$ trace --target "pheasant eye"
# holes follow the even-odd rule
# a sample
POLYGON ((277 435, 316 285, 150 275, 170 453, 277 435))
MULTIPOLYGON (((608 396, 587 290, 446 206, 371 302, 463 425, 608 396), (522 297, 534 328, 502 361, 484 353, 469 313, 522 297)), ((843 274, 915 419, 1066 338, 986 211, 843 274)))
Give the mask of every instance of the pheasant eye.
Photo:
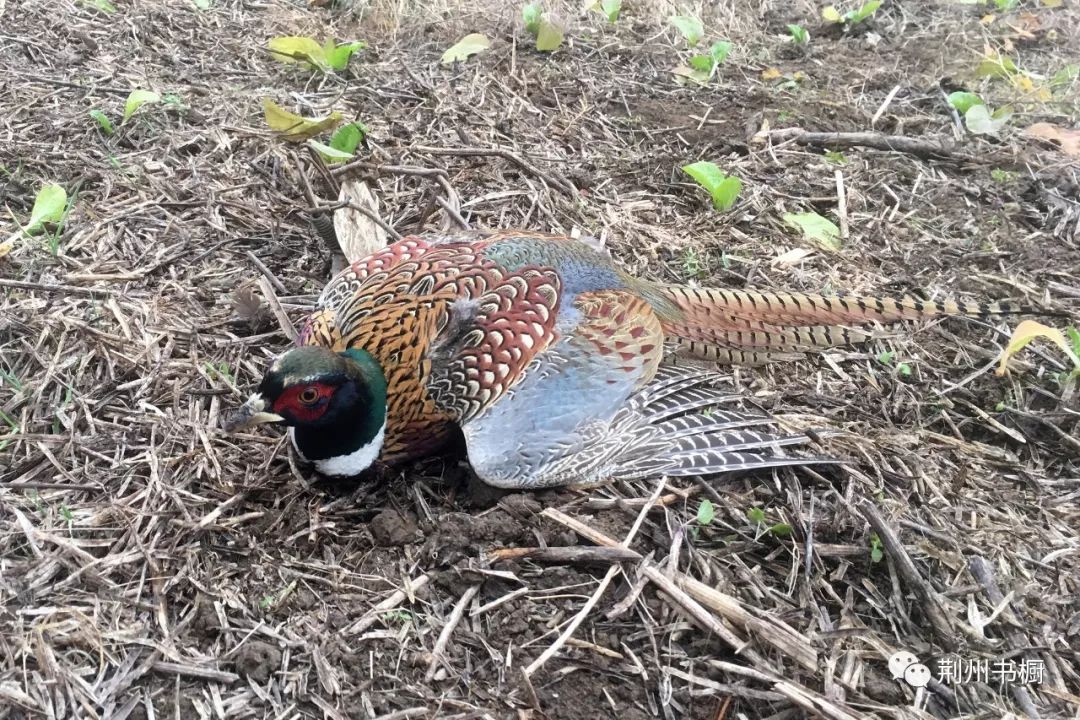
POLYGON ((299 401, 308 405, 313 405, 318 401, 320 396, 318 390, 313 387, 307 387, 298 394, 299 401))

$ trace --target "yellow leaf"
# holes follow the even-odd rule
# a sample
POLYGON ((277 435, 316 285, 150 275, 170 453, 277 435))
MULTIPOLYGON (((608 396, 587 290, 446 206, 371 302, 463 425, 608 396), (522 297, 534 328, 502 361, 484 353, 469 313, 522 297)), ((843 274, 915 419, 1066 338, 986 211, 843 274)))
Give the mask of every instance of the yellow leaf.
POLYGON ((2 258, 11 252, 14 247, 14 240, 10 239, 0 244, 0 258, 2 258))
POLYGON ((474 33, 465 36, 450 48, 445 51, 441 58, 442 65, 449 65, 455 62, 462 62, 472 55, 485 51, 490 47, 490 41, 485 35, 478 33, 474 33))
POLYGON ((343 116, 340 112, 334 111, 328 116, 321 119, 309 120, 281 108, 268 97, 263 97, 263 103, 265 120, 268 126, 279 134, 282 139, 292 142, 302 142, 324 131, 332 129, 342 121, 343 116))
POLYGON ((823 19, 828 22, 834 23, 838 23, 842 22, 842 18, 840 14, 833 5, 831 5, 824 8, 821 13, 823 19))
POLYGON ((1063 6, 1063 0, 1042 0, 1041 4, 1043 7, 1052 8, 1058 8, 1063 6))
POLYGON ((995 22, 996 18, 995 14, 989 14, 984 16, 980 19, 980 23, 985 26, 988 26, 995 22))
POLYGON ((1007 361, 1034 339, 1039 338, 1047 339, 1059 346, 1072 361, 1075 369, 1080 369, 1080 358, 1076 355, 1062 332, 1031 320, 1025 320, 1020 323, 1014 331, 1007 346, 1000 355, 999 365, 995 375, 1002 376, 1007 372, 1007 361))
POLYGON ((313 68, 324 68, 328 66, 326 50, 313 39, 309 37, 299 36, 281 36, 270 39, 267 47, 274 58, 286 63, 303 63, 313 68))
POLYGON ((768 68, 761 72, 761 78, 765 81, 769 81, 777 79, 783 76, 780 70, 776 68, 768 68))

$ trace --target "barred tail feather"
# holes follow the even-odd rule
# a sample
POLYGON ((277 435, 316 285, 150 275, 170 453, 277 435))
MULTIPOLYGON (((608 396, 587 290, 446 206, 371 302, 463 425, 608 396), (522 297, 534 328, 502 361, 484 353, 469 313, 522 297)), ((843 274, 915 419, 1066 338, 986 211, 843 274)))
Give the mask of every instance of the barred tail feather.
POLYGON ((793 354, 839 346, 863 343, 875 336, 864 327, 871 323, 889 323, 943 316, 986 317, 1001 314, 1032 312, 1032 308, 1003 302, 982 303, 947 300, 938 303, 905 296, 900 298, 814 295, 801 293, 765 293, 750 291, 695 288, 671 285, 651 287, 651 294, 658 296, 657 308, 665 332, 679 354, 729 364, 757 364, 799 356, 793 354))

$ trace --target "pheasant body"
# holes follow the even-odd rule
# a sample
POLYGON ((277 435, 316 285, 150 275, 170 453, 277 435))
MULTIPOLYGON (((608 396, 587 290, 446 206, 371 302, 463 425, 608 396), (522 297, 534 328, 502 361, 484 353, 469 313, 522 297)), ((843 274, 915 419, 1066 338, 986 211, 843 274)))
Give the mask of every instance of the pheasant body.
POLYGON ((347 474, 375 458, 391 464, 438 450, 456 425, 462 429, 472 465, 484 481, 502 487, 538 487, 657 475, 695 475, 808 462, 782 449, 808 441, 804 435, 772 435, 769 417, 741 409, 700 370, 662 362, 673 353, 726 362, 759 362, 819 348, 866 340, 870 333, 853 326, 953 313, 978 314, 1003 311, 1002 306, 936 305, 913 299, 846 298, 701 289, 652 283, 633 277, 614 266, 609 257, 571 239, 517 231, 479 235, 474 233, 406 238, 348 267, 327 285, 300 336, 301 349, 283 355, 264 379, 259 408, 272 407, 268 416, 291 423, 298 450, 322 449, 341 436, 342 454, 316 464, 325 472, 347 474), (356 424, 357 400, 345 405, 341 397, 369 397, 367 376, 381 372, 385 398, 364 425, 380 424, 345 443, 344 432, 356 424))

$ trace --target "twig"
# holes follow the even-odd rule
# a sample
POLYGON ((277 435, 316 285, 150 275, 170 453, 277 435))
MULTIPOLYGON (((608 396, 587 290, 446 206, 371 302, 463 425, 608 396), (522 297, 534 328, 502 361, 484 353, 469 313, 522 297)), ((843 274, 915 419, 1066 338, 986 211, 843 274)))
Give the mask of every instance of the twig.
POLYGON ((837 192, 837 211, 840 221, 840 234, 842 239, 847 239, 849 236, 849 222, 848 218, 846 194, 842 170, 836 169, 835 176, 837 192))
POLYGON ((263 296, 277 320, 282 330, 293 343, 298 342, 299 336, 292 324, 291 320, 279 301, 272 285, 266 277, 260 276, 258 283, 263 296))
MULTIPOLYGON (((983 557, 975 555, 968 560, 968 568, 971 574, 979 584, 987 597, 995 607, 1000 606, 1004 603, 1005 599, 997 583, 992 566, 983 557)), ((1031 696, 1023 685, 1017 684, 1011 684, 1011 691, 1018 704, 1026 715, 1037 720, 1040 716, 1031 696)), ((1010 648, 1015 651, 1031 646, 1031 640, 1018 630, 1006 629, 1005 635, 1010 648)))
POLYGON ((792 141, 800 145, 842 148, 861 146, 879 150, 900 152, 927 159, 950 159, 973 160, 973 158, 955 151, 935 141, 912 137, 871 132, 809 132, 799 128, 786 128, 770 131, 767 136, 777 141, 792 141))
POLYGON ((867 500, 858 504, 857 508, 873 528, 881 540, 886 551, 892 559, 900 576, 915 592, 920 599, 922 608, 942 644, 950 649, 956 649, 956 633, 944 611, 937 593, 921 575, 896 533, 880 514, 875 506, 867 500))
POLYGON ((467 588, 453 609, 446 623, 437 640, 432 652, 432 657, 425 675, 425 682, 430 682, 434 676, 440 662, 443 658, 447 646, 454 630, 464 615, 465 609, 479 591, 481 584, 477 583, 467 588))
POLYGON ((578 564, 597 563, 606 564, 640 560, 642 555, 632 550, 621 547, 572 546, 574 547, 523 547, 494 549, 488 556, 492 561, 528 559, 541 562, 578 564))
MULTIPOLYGON (((692 598, 754 637, 776 648, 810 671, 816 671, 818 667, 817 651, 808 642, 794 631, 772 618, 760 618, 755 616, 737 599, 721 592, 681 572, 673 574, 674 582, 692 598)), ((615 540, 596 529, 554 508, 546 508, 542 514, 550 519, 563 525, 596 544, 608 547, 618 546, 615 540)))
POLYGON ((435 195, 435 200, 443 209, 461 228, 466 230, 470 229, 469 223, 462 217, 457 209, 447 200, 440 196, 435 195))
POLYGON ((431 578, 426 574, 420 576, 413 580, 409 581, 407 587, 398 590, 376 605, 354 625, 347 628, 343 631, 342 635, 353 635, 362 633, 381 619, 384 613, 393 609, 414 596, 415 592, 425 586, 431 578))
POLYGON ((155 661, 152 667, 155 671, 190 677, 195 677, 225 683, 232 683, 240 680, 239 676, 231 672, 218 670, 211 668, 165 661, 155 661))
POLYGON ((877 122, 889 106, 901 88, 900 84, 894 86, 872 117, 870 121, 871 128, 875 126, 877 122))
POLYGON ((455 148, 448 148, 424 146, 412 146, 410 149, 416 152, 422 152, 434 155, 472 157, 483 157, 490 156, 502 158, 539 177, 550 185, 571 196, 577 196, 577 189, 568 181, 541 170, 513 152, 499 148, 481 148, 477 147, 455 148))
MULTIPOLYGON (((535 660, 524 670, 526 676, 531 675, 552 657, 572 635, 577 628, 584 620, 601 597, 613 578, 622 569, 616 564, 611 566, 597 588, 579 612, 571 621, 555 641, 535 660)), ((666 480, 661 479, 653 493, 650 497, 650 501, 643 506, 634 523, 619 547, 626 550, 645 519, 652 504, 660 495, 666 484, 666 480)))
POLYGON ((288 294, 288 290, 263 262, 249 250, 245 253, 249 259, 258 269, 267 280, 273 285, 275 289, 283 294, 288 294))
POLYGON ((19 281, 6 279, 0 279, 0 287, 6 287, 48 292, 57 292, 82 295, 115 297, 116 293, 112 290, 82 287, 80 286, 19 281))

